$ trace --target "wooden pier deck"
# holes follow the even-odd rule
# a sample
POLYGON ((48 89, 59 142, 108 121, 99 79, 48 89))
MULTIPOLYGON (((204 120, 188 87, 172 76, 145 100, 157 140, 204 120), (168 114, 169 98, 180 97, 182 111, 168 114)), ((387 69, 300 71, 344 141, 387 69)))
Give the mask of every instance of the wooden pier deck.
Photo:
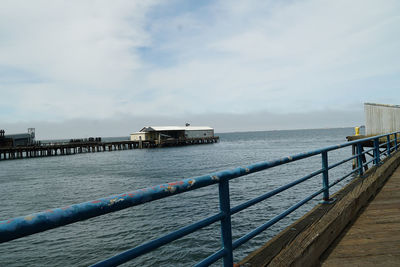
POLYGON ((348 227, 331 246, 322 258, 322 266, 326 267, 341 266, 339 267, 350 266, 400 266, 400 167, 398 167, 381 190, 362 212, 353 224, 348 227))

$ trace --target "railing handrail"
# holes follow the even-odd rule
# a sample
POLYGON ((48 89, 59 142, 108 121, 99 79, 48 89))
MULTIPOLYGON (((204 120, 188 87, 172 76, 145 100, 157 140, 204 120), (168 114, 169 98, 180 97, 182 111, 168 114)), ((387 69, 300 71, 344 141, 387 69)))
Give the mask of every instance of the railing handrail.
POLYGON ((206 265, 224 257, 225 266, 229 266, 232 262, 232 250, 236 248, 287 215, 319 194, 324 193, 324 200, 329 202, 329 188, 356 172, 363 175, 363 168, 367 163, 362 163, 362 156, 371 151, 374 151, 373 164, 379 165, 381 153, 379 139, 383 137, 387 137, 386 150, 386 155, 390 157, 390 151, 398 149, 397 136, 400 132, 394 132, 387 134, 370 137, 297 154, 270 161, 265 161, 242 167, 217 172, 197 177, 184 179, 176 182, 162 184, 108 197, 102 198, 96 200, 48 210, 8 220, 0 221, 0 243, 87 219, 153 201, 159 199, 219 183, 220 201, 221 212, 194 224, 190 225, 172 233, 104 261, 99 265, 116 265, 148 252, 166 243, 170 242, 210 224, 220 220, 223 244, 223 248, 201 262, 200 265, 206 265), (229 180, 295 161, 311 157, 322 154, 322 169, 314 172, 290 183, 277 188, 238 206, 231 208, 229 202, 229 180), (299 202, 253 231, 233 242, 232 238, 230 221, 231 215, 236 213, 313 177, 322 173, 323 181, 323 188, 299 202), (359 164, 357 168, 350 173, 330 184, 328 176, 329 170, 353 159, 357 160, 359 164), (358 154, 330 166, 328 164, 328 152, 348 146, 356 146, 358 154), (367 151, 360 149, 361 143, 373 140, 374 148, 367 151), (394 135, 394 140, 390 140, 390 135, 394 135), (389 145, 394 142, 394 146, 389 145))

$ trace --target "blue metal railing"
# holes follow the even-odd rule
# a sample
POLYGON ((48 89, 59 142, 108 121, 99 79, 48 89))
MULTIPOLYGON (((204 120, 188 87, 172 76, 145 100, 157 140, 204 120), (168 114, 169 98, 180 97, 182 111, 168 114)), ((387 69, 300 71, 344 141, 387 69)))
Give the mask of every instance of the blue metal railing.
POLYGON ((399 131, 389 134, 371 137, 295 155, 271 161, 263 162, 244 167, 214 173, 171 183, 163 184, 126 193, 99 199, 92 201, 49 210, 8 220, 0 221, 0 243, 5 242, 58 227, 149 202, 215 184, 219 185, 219 197, 220 211, 216 214, 161 237, 138 246, 98 263, 92 266, 115 266, 126 262, 216 222, 221 221, 221 249, 200 262, 195 266, 207 266, 222 258, 225 266, 233 266, 233 250, 237 248, 285 217, 318 195, 323 194, 323 203, 331 203, 329 189, 353 174, 357 173, 362 176, 365 167, 371 162, 376 166, 380 165, 383 156, 389 157, 393 153, 399 149, 398 140, 399 131), (321 154, 322 168, 305 176, 234 207, 230 207, 229 180, 295 161, 312 157, 321 154), (322 175, 322 188, 303 199, 255 229, 236 240, 232 241, 231 219, 232 215, 308 180, 320 174, 322 175), (357 160, 357 167, 350 172, 333 182, 329 184, 329 170, 352 160, 357 160), (328 153, 349 146, 355 146, 357 151, 355 155, 331 165, 328 164, 328 153), (373 147, 364 151, 362 146, 367 142, 371 143, 373 147), (366 155, 370 155, 373 151, 372 159, 366 162, 366 155), (382 142, 383 137, 387 142, 382 142))

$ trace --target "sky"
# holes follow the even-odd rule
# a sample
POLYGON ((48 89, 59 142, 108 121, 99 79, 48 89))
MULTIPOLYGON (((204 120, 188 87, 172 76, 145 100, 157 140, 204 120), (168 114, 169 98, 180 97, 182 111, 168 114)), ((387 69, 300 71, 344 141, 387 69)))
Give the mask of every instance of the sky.
POLYGON ((120 1, 0 0, 0 127, 9 133, 26 131, 27 127, 34 127, 38 138, 49 139, 96 136, 126 136, 148 125, 184 125, 187 121, 193 125, 206 125, 214 127, 217 132, 342 127, 364 125, 363 102, 400 104, 400 0, 379 0, 327 1, 323 0, 226 1, 140 0, 120 1))

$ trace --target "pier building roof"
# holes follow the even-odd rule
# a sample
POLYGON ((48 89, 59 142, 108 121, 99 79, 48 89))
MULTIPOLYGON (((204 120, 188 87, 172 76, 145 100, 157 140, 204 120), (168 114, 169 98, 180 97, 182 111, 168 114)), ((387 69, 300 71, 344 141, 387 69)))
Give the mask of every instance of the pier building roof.
POLYGON ((371 103, 364 103, 364 105, 377 106, 387 107, 396 108, 400 108, 400 105, 391 104, 387 104, 371 103))
POLYGON ((149 126, 141 129, 140 132, 160 131, 189 131, 214 130, 213 128, 206 126, 149 126))

